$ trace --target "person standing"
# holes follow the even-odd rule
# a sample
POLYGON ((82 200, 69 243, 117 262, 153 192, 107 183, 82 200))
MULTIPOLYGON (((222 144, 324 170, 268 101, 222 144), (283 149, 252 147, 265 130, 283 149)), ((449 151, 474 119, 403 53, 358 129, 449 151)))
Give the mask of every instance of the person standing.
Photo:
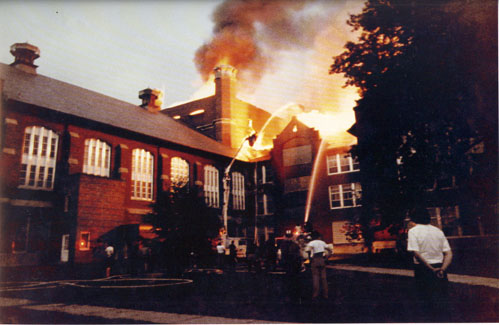
POLYGON ((222 269, 224 265, 225 252, 225 248, 222 242, 218 242, 217 247, 216 245, 217 255, 217 267, 220 269, 222 269))
POLYGON ((447 316, 448 308, 448 286, 447 269, 451 263, 452 259, 452 251, 447 239, 442 231, 438 228, 430 224, 431 218, 428 212, 425 208, 418 208, 413 211, 411 218, 416 224, 408 232, 408 239, 407 250, 413 253, 415 287, 419 298, 423 300, 424 312, 433 318, 440 315, 447 316))
POLYGON ((112 244, 107 244, 105 249, 106 259, 106 277, 109 277, 111 274, 111 270, 113 266, 114 262, 114 246, 113 248, 112 244))
POLYGON ((328 285, 326 275, 326 263, 325 259, 326 253, 331 254, 332 252, 332 246, 327 244, 320 239, 320 234, 316 231, 312 231, 312 240, 307 245, 307 250, 309 254, 311 261, 311 268, 313 284, 313 290, 312 299, 317 299, 322 288, 322 297, 327 300, 328 297, 328 285))
POLYGON ((286 275, 286 286, 288 293, 289 299, 293 302, 299 302, 301 297, 301 286, 299 276, 302 264, 299 245, 293 240, 292 232, 289 229, 285 234, 285 240, 281 243, 280 247, 281 251, 281 257, 282 265, 285 271, 286 275))
POLYGON ((229 262, 231 269, 235 269, 237 258, 237 249, 233 240, 229 246, 229 262))

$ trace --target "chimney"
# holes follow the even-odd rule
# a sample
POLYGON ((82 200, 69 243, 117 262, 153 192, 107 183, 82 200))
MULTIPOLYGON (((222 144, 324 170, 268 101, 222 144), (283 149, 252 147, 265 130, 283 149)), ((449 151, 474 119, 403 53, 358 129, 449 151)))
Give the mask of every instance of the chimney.
POLYGON ((156 89, 147 88, 139 92, 139 98, 142 99, 142 103, 140 106, 146 109, 151 112, 159 112, 161 109, 162 102, 163 96, 163 92, 157 89, 156 89))
POLYGON ((14 43, 10 49, 10 53, 15 57, 15 61, 10 65, 17 68, 25 72, 30 73, 35 75, 37 74, 36 69, 38 66, 33 63, 35 59, 39 58, 40 54, 39 48, 35 46, 28 43, 14 43))
POLYGON ((231 99, 235 97, 237 89, 236 88, 236 81, 237 69, 229 65, 218 65, 214 70, 215 74, 216 94, 222 96, 231 98, 231 99))
POLYGON ((216 136, 217 141, 227 145, 232 146, 231 133, 231 113, 236 95, 236 79, 237 69, 229 65, 221 65, 214 68, 215 76, 215 86, 216 108, 216 118, 215 122, 216 136))

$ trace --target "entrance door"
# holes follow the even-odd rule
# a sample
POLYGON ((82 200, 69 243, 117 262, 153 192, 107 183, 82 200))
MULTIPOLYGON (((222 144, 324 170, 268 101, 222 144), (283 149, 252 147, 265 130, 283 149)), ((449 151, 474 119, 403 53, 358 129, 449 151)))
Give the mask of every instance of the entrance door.
POLYGON ((69 256, 69 234, 65 234, 62 236, 61 251, 61 262, 68 262, 69 256))

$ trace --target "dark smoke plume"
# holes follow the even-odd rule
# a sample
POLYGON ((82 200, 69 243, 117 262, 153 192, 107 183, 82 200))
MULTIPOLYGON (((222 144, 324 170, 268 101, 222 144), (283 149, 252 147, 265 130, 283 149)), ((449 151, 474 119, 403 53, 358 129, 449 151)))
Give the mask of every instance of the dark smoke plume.
MULTIPOLYGON (((198 70, 206 81, 217 64, 230 64, 239 70, 241 79, 250 78, 254 81, 258 81, 266 70, 271 66, 274 52, 281 50, 290 50, 311 47, 318 29, 327 17, 322 10, 307 10, 309 4, 316 3, 331 4, 330 0, 322 2, 311 0, 227 0, 218 6, 212 16, 215 23, 212 39, 197 50, 195 57, 195 62, 198 70)), ((331 2, 338 5, 339 0, 331 2)))

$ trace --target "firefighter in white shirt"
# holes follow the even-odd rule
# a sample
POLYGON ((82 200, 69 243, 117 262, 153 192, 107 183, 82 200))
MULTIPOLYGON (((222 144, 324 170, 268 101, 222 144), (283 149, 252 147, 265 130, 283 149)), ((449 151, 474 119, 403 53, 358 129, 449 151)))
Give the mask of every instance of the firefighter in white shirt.
POLYGON ((313 292, 312 299, 316 299, 320 292, 322 286, 322 297, 326 299, 328 298, 328 285, 326 275, 326 255, 331 254, 332 252, 332 247, 320 239, 320 234, 316 231, 312 231, 312 240, 308 243, 306 248, 310 255, 311 263, 311 267, 313 283, 313 292))
POLYGON ((414 253, 414 275, 416 290, 425 308, 425 312, 432 316, 438 316, 446 313, 448 304, 448 295, 447 291, 448 281, 446 271, 452 260, 452 252, 449 244, 443 232, 438 228, 430 224, 431 218, 427 210, 422 207, 413 211, 411 219, 417 224, 408 231, 408 244, 407 251, 414 253))

